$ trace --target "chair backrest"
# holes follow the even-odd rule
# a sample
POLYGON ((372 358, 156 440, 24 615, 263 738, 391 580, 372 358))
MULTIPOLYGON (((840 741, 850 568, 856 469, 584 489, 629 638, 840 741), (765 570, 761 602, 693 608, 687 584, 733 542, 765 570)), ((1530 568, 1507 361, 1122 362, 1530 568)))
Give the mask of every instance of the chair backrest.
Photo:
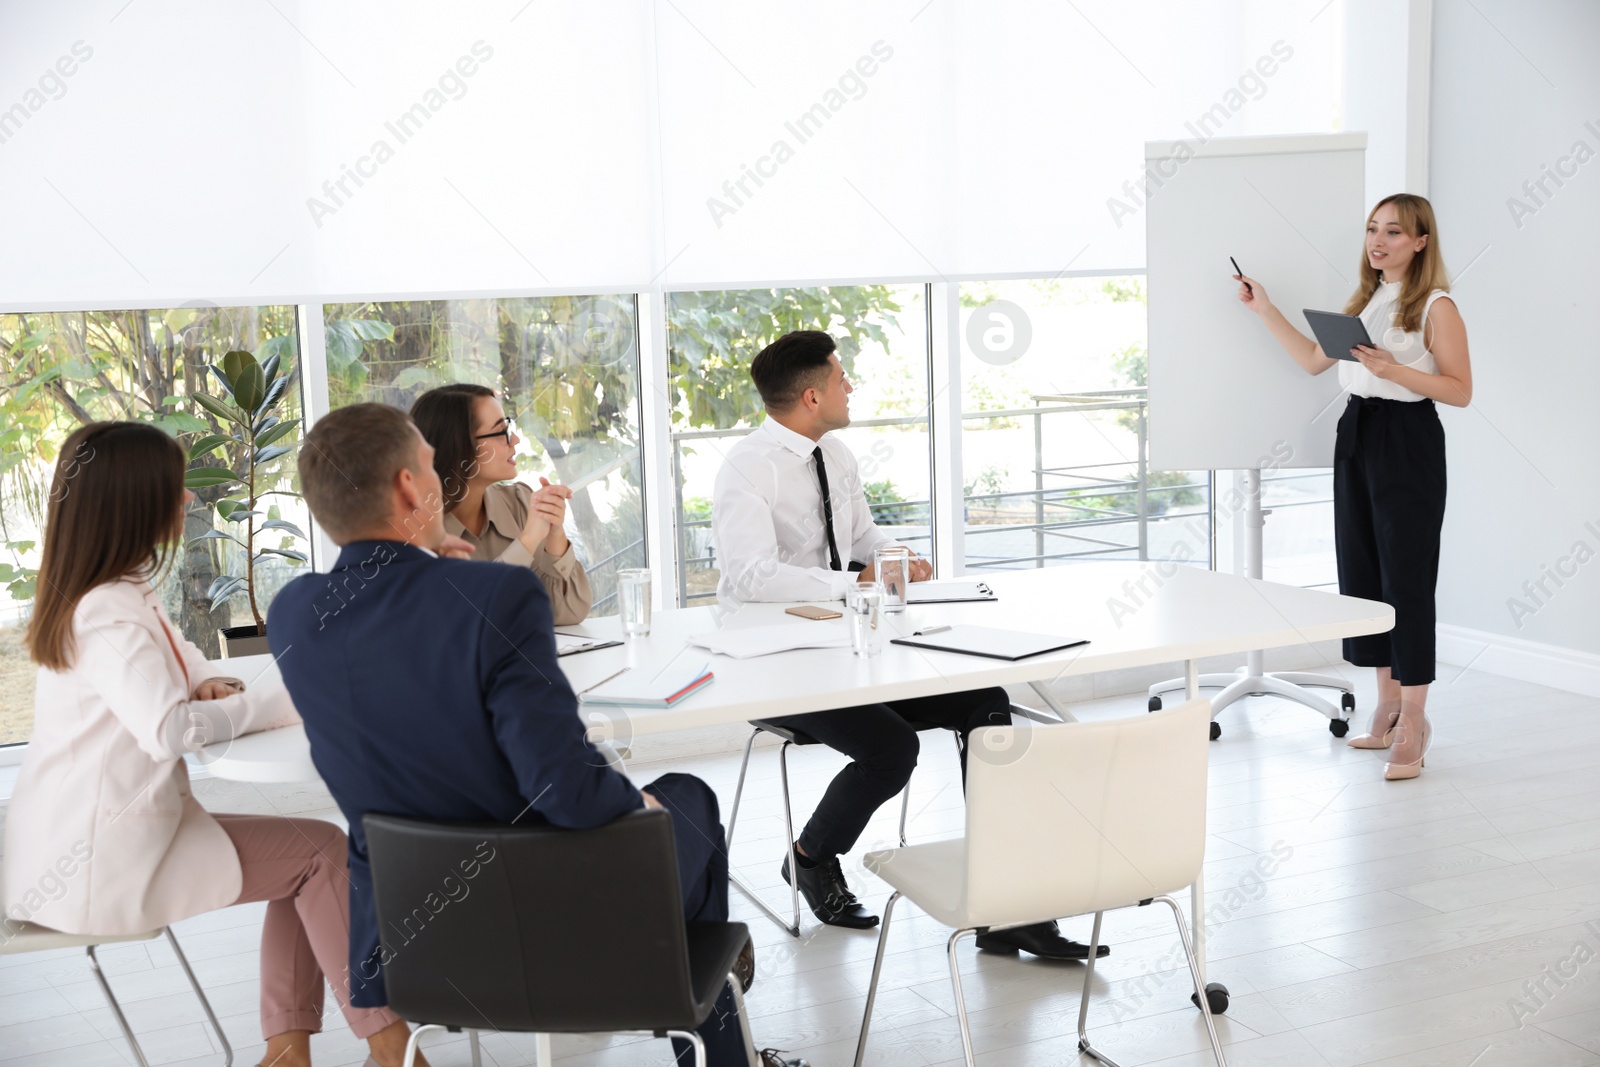
POLYGON ((591 830, 432 822, 373 814, 364 818, 389 1006, 408 1020, 471 1028, 545 1032, 681 1029, 694 1012, 685 926, 670 817, 666 811, 643 809, 591 830))
POLYGON ((1035 726, 988 727, 973 733, 968 745, 966 901, 970 914, 986 916, 990 925, 1085 913, 1124 906, 1192 884, 1198 876, 1204 852, 1210 704, 1203 699, 1154 713, 1107 721, 1035 726))

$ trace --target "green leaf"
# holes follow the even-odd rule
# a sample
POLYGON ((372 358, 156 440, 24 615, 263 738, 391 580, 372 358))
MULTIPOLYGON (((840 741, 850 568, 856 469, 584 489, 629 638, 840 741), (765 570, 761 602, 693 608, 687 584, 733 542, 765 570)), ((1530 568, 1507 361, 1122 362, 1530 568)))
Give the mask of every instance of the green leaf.
POLYGON ((255 414, 267 394, 267 384, 261 368, 248 353, 237 353, 248 360, 232 378, 235 403, 246 412, 255 414))
POLYGON ((172 434, 189 433, 203 433, 211 427, 205 421, 189 413, 180 411, 165 414, 155 418, 155 424, 172 434))
POLYGON ((258 447, 264 447, 281 439, 299 426, 301 420, 295 419, 277 423, 268 428, 257 436, 256 443, 258 447))
POLYGON ((253 559, 259 563, 262 557, 270 554, 290 559, 299 562, 308 562, 308 555, 292 550, 284 549, 261 548, 253 559))
POLYGON ((258 413, 265 411, 274 405, 281 398, 289 383, 289 379, 285 377, 280 377, 270 383, 267 387, 263 398, 254 410, 258 413))
POLYGON ((256 452, 254 458, 255 465, 262 466, 281 456, 293 452, 293 446, 277 445, 261 449, 256 452))
POLYGON ((197 393, 191 398, 208 412, 222 420, 240 425, 246 425, 246 419, 220 400, 203 393, 197 393))
POLYGON ((244 578, 226 575, 220 575, 212 584, 207 594, 211 599, 211 610, 215 611, 230 597, 248 588, 248 584, 244 578))
POLYGON ((199 439, 190 447, 190 459, 194 460, 212 452, 219 447, 233 442, 235 438, 225 435, 212 434, 199 439))
POLYGON ((248 550, 248 546, 238 538, 221 530, 212 530, 189 540, 186 544, 193 545, 208 540, 220 539, 230 541, 248 550))
POLYGON ((354 335, 362 340, 375 340, 392 341, 394 334, 394 326, 384 320, 368 319, 349 319, 343 321, 349 326, 354 335))
POLYGON ((294 524, 285 520, 273 518, 261 525, 260 529, 263 531, 275 529, 287 531, 296 537, 307 540, 307 535, 294 524))
POLYGON ((185 486, 190 489, 215 487, 215 486, 238 483, 243 480, 227 468, 200 467, 188 470, 185 475, 185 486))
POLYGON ((247 366, 257 364, 253 354, 242 350, 229 350, 223 357, 218 365, 225 376, 232 385, 237 394, 240 375, 247 366))
POLYGON ((227 396, 231 399, 234 394, 233 386, 231 381, 221 368, 215 365, 211 365, 209 369, 214 374, 227 396))
POLYGON ((264 372, 269 382, 273 379, 274 375, 282 370, 281 363, 282 358, 292 358, 297 352, 297 336, 292 330, 278 336, 267 338, 256 348, 255 355, 262 364, 264 372))

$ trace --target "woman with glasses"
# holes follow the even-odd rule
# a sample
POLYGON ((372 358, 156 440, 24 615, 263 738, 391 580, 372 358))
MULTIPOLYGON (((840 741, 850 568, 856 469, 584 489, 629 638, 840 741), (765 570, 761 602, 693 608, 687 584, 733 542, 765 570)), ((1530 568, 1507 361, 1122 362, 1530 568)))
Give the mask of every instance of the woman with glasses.
POLYGON ((474 558, 531 567, 547 589, 556 626, 582 622, 593 605, 590 582, 563 529, 570 489, 541 478, 538 490, 517 480, 516 444, 520 442, 495 392, 483 386, 453 383, 426 392, 415 401, 409 413, 425 439, 435 449, 434 466, 443 487, 446 531, 474 545, 474 558))

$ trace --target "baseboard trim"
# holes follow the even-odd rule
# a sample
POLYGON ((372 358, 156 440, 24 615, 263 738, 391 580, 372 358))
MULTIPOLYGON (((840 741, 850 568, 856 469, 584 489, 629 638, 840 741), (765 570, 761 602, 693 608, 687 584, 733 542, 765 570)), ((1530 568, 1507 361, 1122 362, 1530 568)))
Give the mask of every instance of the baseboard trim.
POLYGON ((1600 692, 1600 655, 1454 625, 1440 624, 1437 628, 1437 658, 1440 662, 1571 692, 1589 694, 1600 692))

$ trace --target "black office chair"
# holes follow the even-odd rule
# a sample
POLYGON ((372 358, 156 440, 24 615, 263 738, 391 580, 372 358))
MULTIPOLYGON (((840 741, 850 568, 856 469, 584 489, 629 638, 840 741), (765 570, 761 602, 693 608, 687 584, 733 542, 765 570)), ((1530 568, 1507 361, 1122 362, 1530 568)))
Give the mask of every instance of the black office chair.
POLYGON ((731 972, 750 932, 743 923, 684 923, 671 821, 663 810, 640 810, 593 830, 431 822, 377 814, 364 817, 378 924, 387 950, 383 969, 389 1007, 416 1025, 404 1061, 412 1067, 419 1037, 428 1030, 469 1031, 475 1067, 479 1064, 477 1031, 572 1033, 639 1031, 691 1041, 698 1067, 705 1067, 705 1047, 694 1030, 710 1015, 725 983, 731 983, 747 1048, 751 1038, 740 984, 731 972))
MULTIPOLYGON (((726 846, 731 860, 734 833, 737 823, 744 785, 755 741, 764 731, 783 740, 779 753, 780 775, 787 843, 786 856, 794 853, 795 837, 787 765, 787 750, 789 746, 804 747, 822 743, 803 732, 767 721, 751 721, 753 729, 745 747, 734 798, 727 825, 726 846)), ((789 885, 793 918, 787 921, 738 874, 730 869, 730 882, 762 909, 770 918, 793 937, 800 937, 800 910, 798 880, 789 885)), ((905 848, 910 789, 909 781, 903 793, 899 825, 899 845, 905 848)), ((910 723, 919 732, 941 728, 932 723, 910 723)))

